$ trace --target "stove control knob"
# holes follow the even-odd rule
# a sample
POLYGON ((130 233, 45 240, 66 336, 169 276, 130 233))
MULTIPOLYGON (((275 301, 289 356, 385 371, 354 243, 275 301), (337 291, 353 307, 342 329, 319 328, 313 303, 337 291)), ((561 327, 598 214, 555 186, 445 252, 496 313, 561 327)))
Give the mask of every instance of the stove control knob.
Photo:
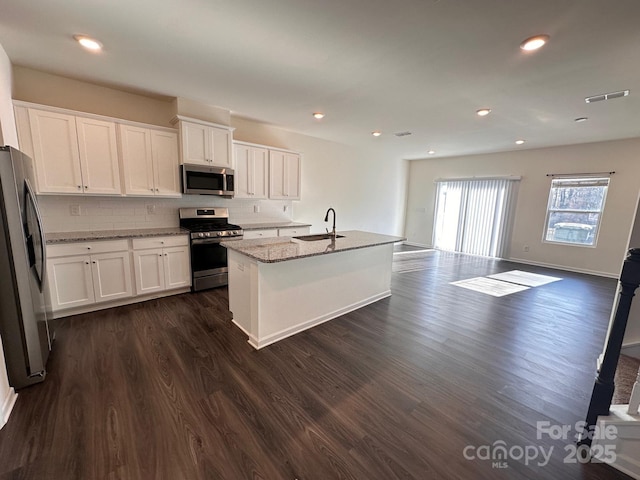
POLYGON ((217 236, 224 236, 224 233, 226 232, 217 232, 217 236))
POLYGON ((205 235, 206 237, 210 237, 211 233, 210 235, 210 232, 206 232, 205 235))
POLYGON ((196 234, 201 238, 205 236, 204 233, 200 233, 196 234))
POLYGON ((240 232, 236 231, 231 232, 234 234, 232 235, 239 235, 240 232))

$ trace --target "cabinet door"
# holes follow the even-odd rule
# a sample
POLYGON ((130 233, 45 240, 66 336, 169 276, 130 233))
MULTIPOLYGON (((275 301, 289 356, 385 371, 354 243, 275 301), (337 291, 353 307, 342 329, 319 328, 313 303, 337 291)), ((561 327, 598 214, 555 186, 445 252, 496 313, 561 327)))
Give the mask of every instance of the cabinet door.
POLYGON ((261 199, 266 199, 268 196, 269 170, 269 154, 267 149, 261 148, 252 148, 252 198, 261 199))
POLYGON ((149 250, 133 251, 135 277, 136 283, 136 294, 139 295, 161 291, 165 289, 165 281, 164 270, 163 253, 162 249, 153 249, 149 250))
POLYGON ((51 297, 51 305, 53 311, 86 305, 94 303, 95 299, 92 281, 92 274, 90 260, 90 256, 84 255, 82 256, 77 256, 53 258, 47 261, 47 275, 51 297))
POLYGON ((210 137, 208 132, 209 128, 208 126, 187 122, 180 122, 181 131, 182 153, 182 163, 193 164, 210 165, 210 137))
POLYGON ((245 145, 237 144, 234 145, 235 167, 235 190, 234 194, 235 198, 251 198, 252 190, 252 159, 251 155, 252 147, 245 145))
POLYGON ((300 186, 301 160, 300 155, 293 153, 277 151, 269 151, 269 198, 274 199, 300 200, 300 186))
POLYGON ((82 177, 81 173, 77 137, 76 120, 75 116, 32 109, 28 109, 29 123, 32 137, 34 161, 36 166, 36 174, 38 182, 38 192, 43 193, 82 193, 82 177))
POLYGON ((179 247, 168 247, 163 249, 164 270, 165 278, 165 289, 171 289, 180 287, 191 286, 191 281, 189 246, 181 246, 179 247))
POLYGON ((209 140, 210 144, 210 159, 214 165, 224 167, 233 168, 231 144, 231 133, 229 130, 215 127, 208 127, 209 140))
POLYGON ((300 200, 301 164, 301 160, 300 155, 296 154, 288 153, 285 156, 285 170, 284 174, 285 196, 287 199, 296 200, 300 200))
POLYGON ((122 190, 120 181, 115 123, 80 117, 76 117, 81 168, 83 181, 84 193, 103 194, 120 194, 122 190))
POLYGON ((119 252, 99 254, 91 255, 93 285, 95 298, 95 302, 100 302, 133 296, 131 280, 131 268, 129 251, 119 252))
MULTIPOLYGON (((123 176, 124 174, 124 192, 128 195, 150 196, 155 194, 152 150, 150 130, 143 128, 119 124, 119 129, 121 145, 123 176)), ((176 165, 176 174, 178 169, 176 165)))
POLYGON ((153 160, 153 173, 155 188, 155 194, 163 196, 181 196, 179 169, 178 141, 176 133, 151 130, 151 149, 153 160))

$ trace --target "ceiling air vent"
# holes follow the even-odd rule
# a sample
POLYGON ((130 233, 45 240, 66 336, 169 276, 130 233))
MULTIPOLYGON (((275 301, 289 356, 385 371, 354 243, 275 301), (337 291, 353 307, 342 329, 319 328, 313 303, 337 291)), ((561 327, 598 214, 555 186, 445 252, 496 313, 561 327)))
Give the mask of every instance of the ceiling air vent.
POLYGON ((412 134, 412 132, 406 131, 402 131, 404 132, 400 132, 394 133, 395 136, 400 137, 408 136, 412 134))
POLYGON ((630 90, 621 91, 610 93, 597 95, 585 98, 585 103, 592 103, 600 101, 623 97, 630 95, 630 90))

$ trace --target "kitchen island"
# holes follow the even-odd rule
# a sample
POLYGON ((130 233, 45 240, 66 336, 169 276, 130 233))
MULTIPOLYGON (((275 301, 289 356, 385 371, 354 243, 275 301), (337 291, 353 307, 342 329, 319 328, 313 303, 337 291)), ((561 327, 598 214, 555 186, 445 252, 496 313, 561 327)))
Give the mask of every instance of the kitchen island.
POLYGON ((290 237, 283 237, 222 242, 228 251, 229 285, 229 307, 233 315, 233 322, 247 334, 251 345, 258 349, 391 295, 390 286, 394 244, 405 238, 360 231, 339 232, 339 237, 313 241, 305 241, 290 237))

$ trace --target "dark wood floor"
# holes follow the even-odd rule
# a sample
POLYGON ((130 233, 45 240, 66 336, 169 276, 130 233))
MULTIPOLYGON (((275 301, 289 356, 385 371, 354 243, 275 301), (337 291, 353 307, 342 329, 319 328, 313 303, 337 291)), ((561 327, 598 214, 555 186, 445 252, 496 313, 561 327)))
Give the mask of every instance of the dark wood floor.
POLYGON ((13 414, 0 433, 0 480, 13 479, 300 479, 614 479, 628 478, 603 464, 564 464, 573 440, 536 439, 537 421, 569 426, 584 419, 593 382, 595 360, 601 349, 615 289, 614 280, 449 254, 433 254, 433 264, 421 271, 393 274, 393 296, 256 352, 247 344, 245 336, 230 323, 226 289, 181 295, 57 321, 57 338, 46 383, 22 390, 13 414), (522 268, 561 277, 565 280, 497 299, 447 284, 452 280, 522 268), (487 460, 465 460, 464 447, 479 447, 501 441, 507 446, 554 448, 548 466, 509 458, 507 469, 495 469, 487 460))

